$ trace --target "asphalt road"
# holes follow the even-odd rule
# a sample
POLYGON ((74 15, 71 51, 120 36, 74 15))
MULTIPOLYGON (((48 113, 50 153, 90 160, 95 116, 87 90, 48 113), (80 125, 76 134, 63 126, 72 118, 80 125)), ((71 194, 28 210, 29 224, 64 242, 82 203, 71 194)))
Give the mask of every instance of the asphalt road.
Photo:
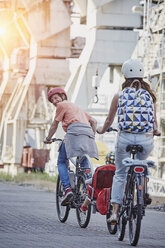
MULTIPOLYGON (((26 187, 7 184, 0 182, 0 248, 75 248, 73 247, 82 248, 105 248, 132 247, 129 245, 128 230, 124 241, 118 241, 116 235, 110 235, 106 226, 105 216, 102 216, 98 213, 92 215, 89 225, 86 229, 81 229, 77 223, 75 210, 73 208, 70 212, 69 217, 66 223, 60 223, 57 218, 55 202, 55 193, 52 193, 37 189, 33 187, 26 187)), ((147 210, 145 218, 143 219, 140 239, 137 247, 147 248, 158 247, 165 247, 165 212, 163 212, 152 210, 147 210)))

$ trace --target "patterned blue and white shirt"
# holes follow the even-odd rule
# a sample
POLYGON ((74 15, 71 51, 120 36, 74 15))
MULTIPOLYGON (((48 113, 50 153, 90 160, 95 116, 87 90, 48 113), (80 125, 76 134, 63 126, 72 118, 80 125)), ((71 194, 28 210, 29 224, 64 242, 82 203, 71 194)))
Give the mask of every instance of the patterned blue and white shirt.
POLYGON ((118 122, 119 128, 120 130, 129 132, 134 133, 144 133, 153 130, 154 122, 154 107, 153 100, 149 92, 141 88, 137 90, 135 88, 129 87, 122 90, 124 91, 119 92, 118 113, 118 122))

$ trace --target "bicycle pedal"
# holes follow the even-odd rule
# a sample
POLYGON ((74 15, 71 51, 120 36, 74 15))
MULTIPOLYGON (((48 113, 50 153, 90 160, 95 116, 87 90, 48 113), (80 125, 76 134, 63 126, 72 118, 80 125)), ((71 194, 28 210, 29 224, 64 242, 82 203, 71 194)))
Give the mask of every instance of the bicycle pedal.
POLYGON ((117 223, 117 221, 112 222, 109 224, 113 225, 116 225, 117 223))
POLYGON ((70 204, 70 202, 66 202, 61 206, 66 206, 70 204))
POLYGON ((150 199, 145 199, 144 201, 146 205, 150 205, 152 201, 152 199, 148 198, 150 199))
POLYGON ((144 197, 144 202, 146 205, 150 205, 152 201, 152 199, 151 199, 149 194, 147 192, 144 197))

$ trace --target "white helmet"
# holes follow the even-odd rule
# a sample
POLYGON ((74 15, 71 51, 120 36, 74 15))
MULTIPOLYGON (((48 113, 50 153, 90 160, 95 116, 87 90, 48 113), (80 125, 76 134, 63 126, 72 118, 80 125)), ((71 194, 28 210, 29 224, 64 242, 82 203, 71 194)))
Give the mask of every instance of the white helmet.
POLYGON ((143 78, 144 74, 144 69, 143 65, 139 60, 135 59, 130 59, 128 60, 123 63, 121 71, 125 78, 143 78))

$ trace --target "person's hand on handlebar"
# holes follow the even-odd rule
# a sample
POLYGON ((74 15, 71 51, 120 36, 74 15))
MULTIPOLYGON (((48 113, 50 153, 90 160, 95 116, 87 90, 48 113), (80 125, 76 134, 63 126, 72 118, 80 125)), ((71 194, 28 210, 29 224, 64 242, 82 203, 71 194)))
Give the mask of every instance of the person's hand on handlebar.
POLYGON ((160 131, 156 129, 155 131, 154 129, 154 136, 161 136, 161 132, 160 131))
POLYGON ((43 142, 46 144, 51 144, 52 142, 52 140, 46 137, 43 142))
POLYGON ((97 133, 99 134, 103 134, 104 132, 103 133, 103 128, 102 127, 98 127, 96 130, 97 133))
POLYGON ((97 128, 96 132, 100 134, 102 134, 106 132, 110 132, 113 131, 118 132, 118 130, 117 129, 110 126, 110 127, 105 130, 107 131, 104 131, 103 127, 101 127, 97 128))

